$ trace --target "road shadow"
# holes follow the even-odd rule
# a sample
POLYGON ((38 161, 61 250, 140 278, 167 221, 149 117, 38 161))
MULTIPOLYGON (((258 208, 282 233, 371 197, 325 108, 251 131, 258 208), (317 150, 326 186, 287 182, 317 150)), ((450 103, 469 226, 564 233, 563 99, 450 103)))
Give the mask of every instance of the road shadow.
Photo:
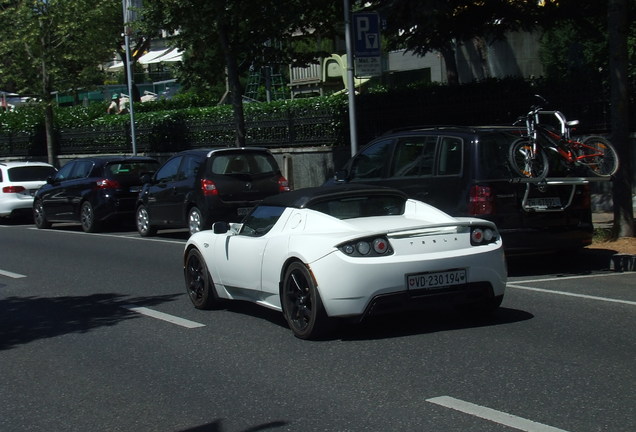
MULTIPOLYGON (((368 318, 360 322, 348 320, 334 320, 333 328, 322 340, 365 340, 391 338, 469 328, 505 325, 531 319, 535 316, 528 312, 510 308, 500 307, 492 316, 479 318, 469 316, 450 306, 432 306, 421 310, 403 313, 396 313, 375 317, 368 318)), ((252 316, 289 330, 291 338, 292 334, 282 313, 252 303, 240 301, 232 301, 223 304, 222 310, 252 316)))
POLYGON ((0 300, 0 351, 16 347, 36 340, 49 338, 72 333, 85 333, 100 327, 115 325, 123 321, 140 317, 140 315, 124 307, 132 304, 139 306, 153 306, 174 300, 182 294, 147 297, 131 297, 113 293, 106 293, 81 296, 47 297, 10 297, 0 300))
POLYGON ((541 255, 514 256, 507 257, 508 269, 508 275, 512 277, 550 275, 561 275, 566 276, 588 274, 601 271, 609 271, 612 258, 616 251, 603 249, 585 248, 581 250, 541 255))
MULTIPOLYGON (((179 432, 223 432, 224 428, 223 427, 222 420, 217 420, 213 422, 208 424, 207 424, 187 429, 176 431, 179 432)), ((257 432, 271 430, 281 428, 287 426, 289 422, 279 421, 274 421, 254 426, 243 430, 242 432, 257 432)))
POLYGON ((525 311, 501 307, 490 316, 486 317, 471 317, 451 307, 439 307, 399 314, 393 314, 366 319, 360 323, 340 323, 332 337, 343 340, 374 340, 451 331, 464 329, 505 325, 532 319, 534 315, 525 311))

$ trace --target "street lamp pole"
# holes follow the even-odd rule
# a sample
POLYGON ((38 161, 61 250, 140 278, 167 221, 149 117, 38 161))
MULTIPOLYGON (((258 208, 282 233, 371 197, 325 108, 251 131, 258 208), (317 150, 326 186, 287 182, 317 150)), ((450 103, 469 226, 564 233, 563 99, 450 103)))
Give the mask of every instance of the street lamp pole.
POLYGON ((353 54, 351 32, 351 21, 350 0, 344 0, 344 6, 345 37, 347 56, 347 77, 348 99, 350 132, 351 150, 352 156, 356 154, 358 146, 356 114, 355 103, 354 61, 353 54))
POLYGON ((126 63, 127 79, 129 102, 130 124, 130 128, 132 147, 132 152, 135 157, 137 155, 136 142, 135 119, 134 113, 133 90, 133 83, 132 68, 130 52, 130 33, 131 31, 128 18, 129 14, 129 8, 127 4, 127 0, 122 0, 124 23, 124 37, 125 43, 126 63))

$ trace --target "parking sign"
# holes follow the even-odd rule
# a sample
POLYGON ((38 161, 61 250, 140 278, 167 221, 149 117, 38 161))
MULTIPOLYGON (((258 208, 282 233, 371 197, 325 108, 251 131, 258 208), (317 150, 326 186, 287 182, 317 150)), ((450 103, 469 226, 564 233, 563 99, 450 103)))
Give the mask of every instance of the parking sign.
POLYGON ((356 76, 361 77, 377 76, 382 74, 380 43, 380 34, 379 15, 376 13, 355 13, 353 16, 353 30, 355 66, 356 76))

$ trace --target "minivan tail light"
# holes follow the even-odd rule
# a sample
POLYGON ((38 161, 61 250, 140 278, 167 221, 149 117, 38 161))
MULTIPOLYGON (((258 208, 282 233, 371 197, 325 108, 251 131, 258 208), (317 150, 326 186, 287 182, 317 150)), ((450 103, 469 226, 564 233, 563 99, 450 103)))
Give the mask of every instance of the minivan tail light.
POLYGON ((219 192, 217 188, 215 183, 211 180, 206 179, 202 179, 201 182, 201 189, 203 193, 204 196, 215 196, 219 194, 219 192))
POLYGON ((96 184, 98 189, 117 189, 121 187, 118 181, 104 178, 102 179, 97 180, 96 184))
POLYGON ((279 190, 279 192, 285 192, 290 191, 289 183, 287 179, 285 177, 281 176, 280 176, 278 180, 279 190))
POLYGON ((6 186, 2 188, 3 193, 20 193, 25 191, 26 189, 22 186, 6 186))
POLYGON ((470 190, 469 205, 469 214, 474 215, 485 215, 494 213, 494 194, 490 186, 473 185, 470 190))

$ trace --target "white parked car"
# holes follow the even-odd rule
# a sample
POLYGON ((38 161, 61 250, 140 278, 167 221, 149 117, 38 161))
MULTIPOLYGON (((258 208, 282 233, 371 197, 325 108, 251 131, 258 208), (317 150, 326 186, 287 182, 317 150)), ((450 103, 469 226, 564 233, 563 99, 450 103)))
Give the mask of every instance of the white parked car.
POLYGON ((241 223, 215 222, 212 230, 202 231, 191 236, 185 247, 183 264, 187 292, 195 307, 201 309, 215 308, 225 299, 250 301, 282 312, 294 334, 303 340, 323 336, 335 317, 357 318, 416 308, 441 301, 481 314, 490 313, 499 307, 503 298, 507 275, 501 239, 493 222, 472 218, 454 218, 425 203, 411 199, 398 190, 358 185, 342 185, 302 189, 267 198, 250 212, 241 223))
POLYGON ((41 186, 45 184, 48 177, 54 175, 57 171, 52 165, 40 162, 0 162, 0 217, 11 217, 19 214, 32 215, 33 198, 34 194, 41 186))

